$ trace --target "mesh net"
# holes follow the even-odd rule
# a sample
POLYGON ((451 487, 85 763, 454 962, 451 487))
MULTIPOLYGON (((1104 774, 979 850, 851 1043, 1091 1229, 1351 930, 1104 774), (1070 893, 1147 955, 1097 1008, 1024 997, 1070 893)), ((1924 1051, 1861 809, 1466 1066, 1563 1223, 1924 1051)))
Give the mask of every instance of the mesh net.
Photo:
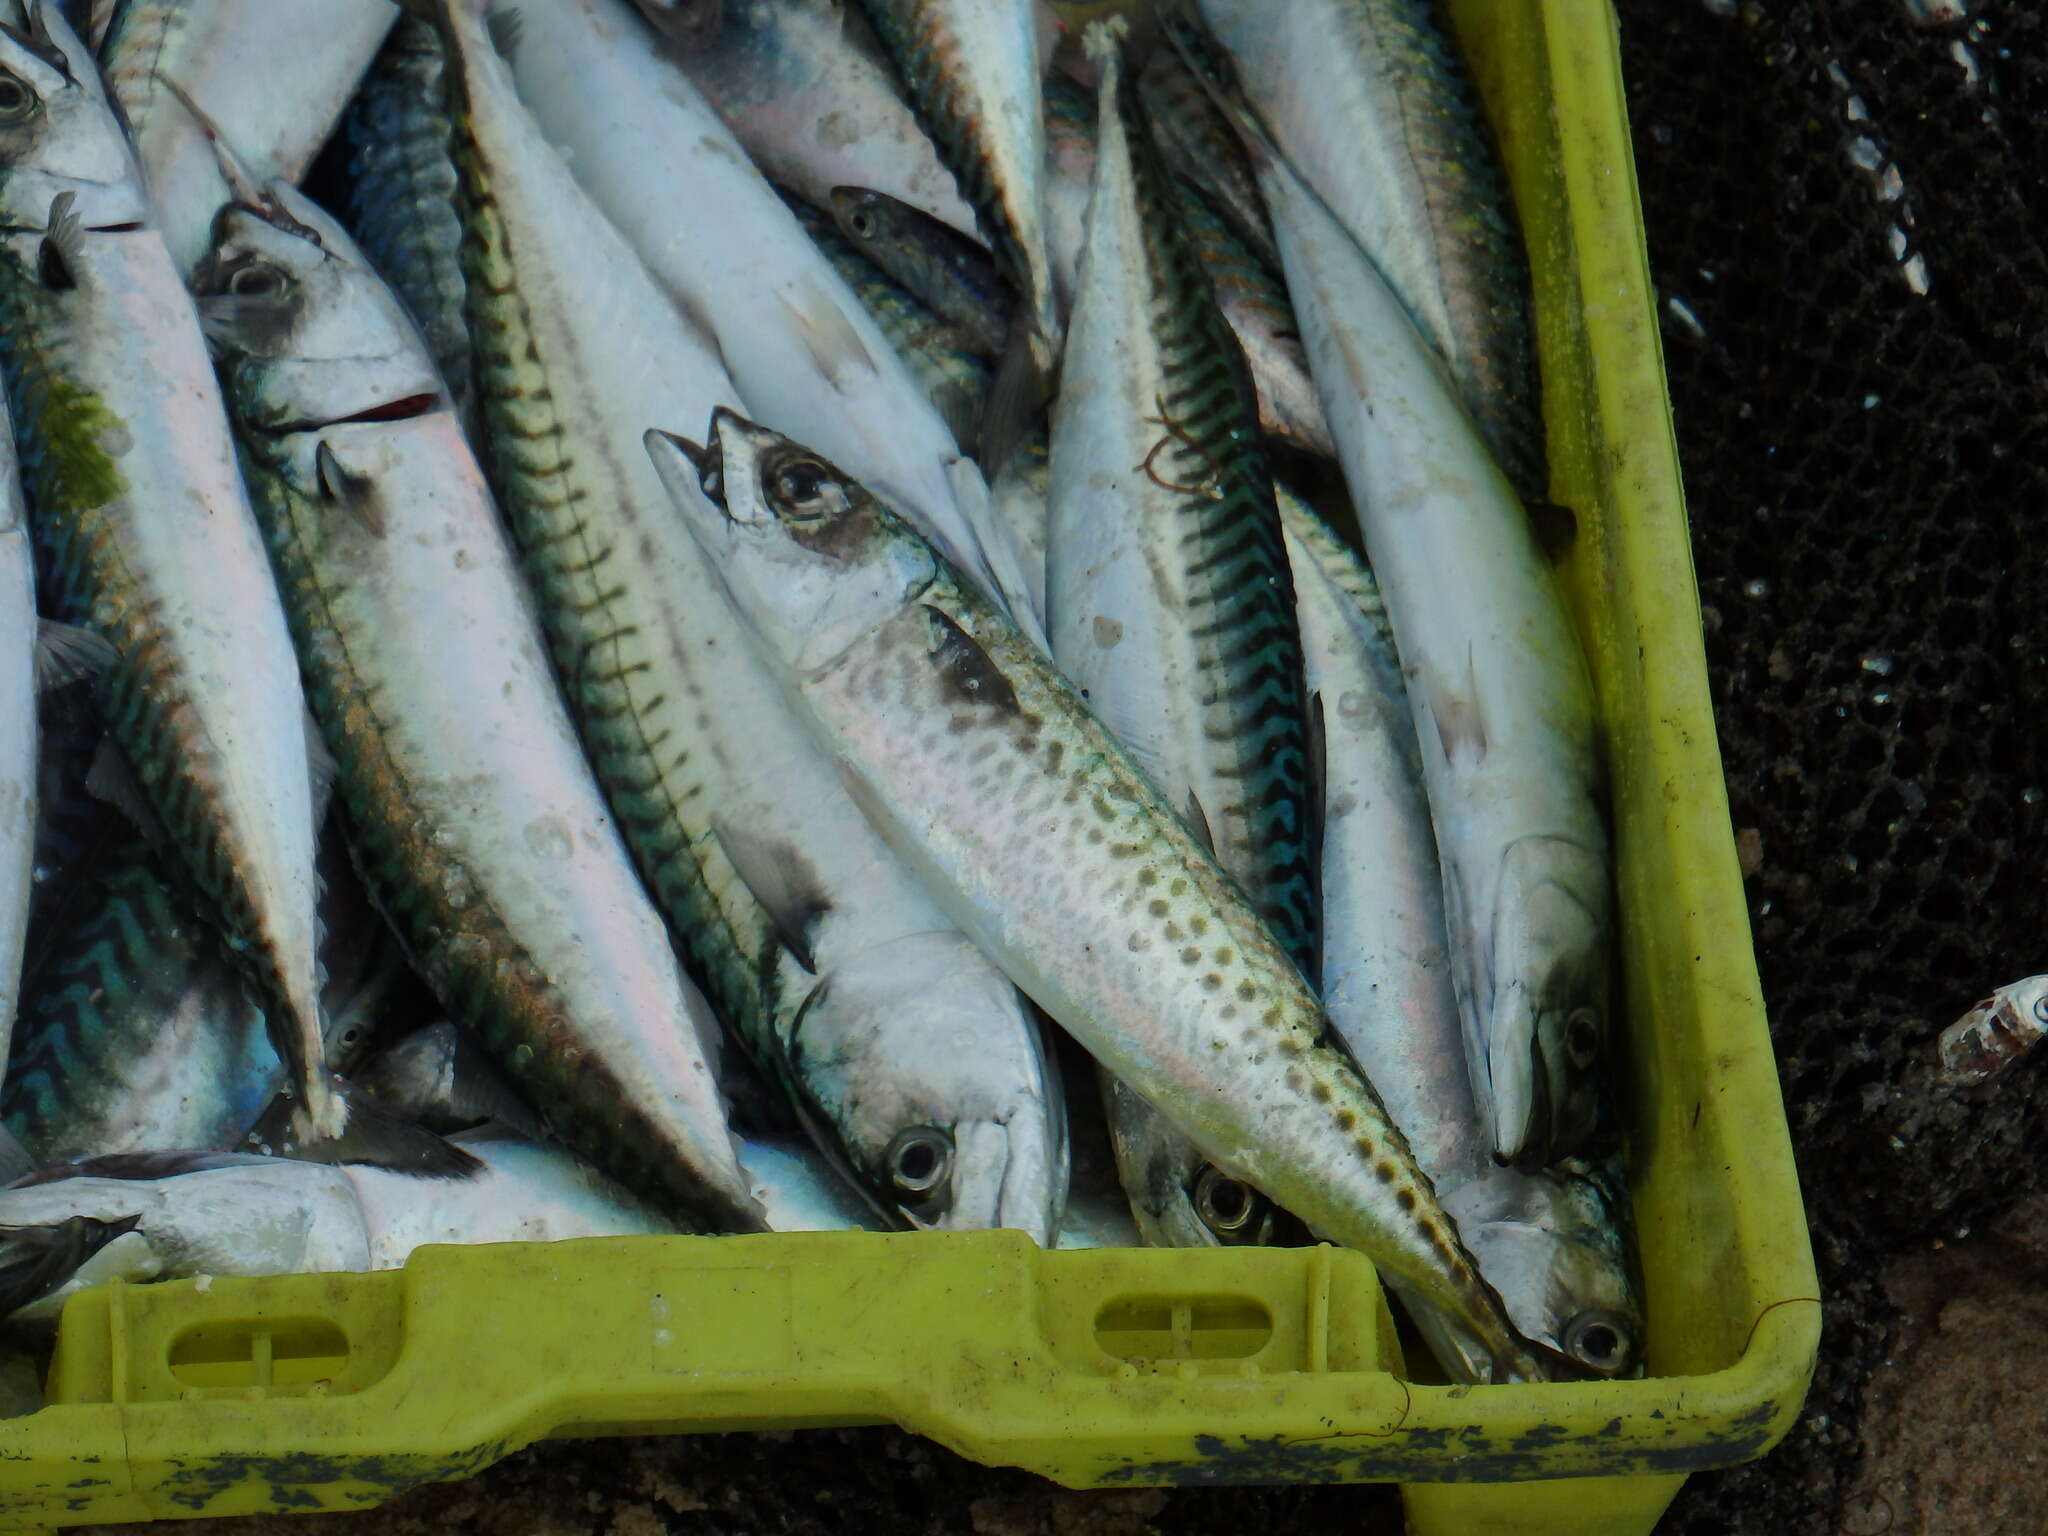
POLYGON ((1672 1532, 1838 1530, 1865 1386, 1893 1339, 1893 1319, 1876 1280, 1892 1255, 1956 1231, 2045 1182, 2026 1150, 2048 1124, 2038 1065, 1972 1103, 1932 1099, 1913 1080, 1938 1031, 1989 986, 2048 967, 2039 848, 2047 785, 2037 731, 2048 665, 2030 610, 2044 575, 2036 518, 2048 499, 2048 179, 2039 126, 2048 107, 2048 21, 2019 0, 1929 22, 1929 0, 1846 0, 1809 5, 1621 0, 1624 69, 1693 528, 1714 699, 1762 973, 1829 1307, 1816 1386, 1786 1447, 1756 1467, 1693 1481, 1669 1519, 1672 1532))

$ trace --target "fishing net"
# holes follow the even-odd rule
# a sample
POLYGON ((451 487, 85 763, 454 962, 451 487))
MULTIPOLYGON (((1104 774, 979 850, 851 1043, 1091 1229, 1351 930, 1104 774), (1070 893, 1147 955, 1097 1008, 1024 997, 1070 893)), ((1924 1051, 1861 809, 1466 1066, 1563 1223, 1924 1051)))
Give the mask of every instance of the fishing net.
POLYGON ((2040 126, 2048 109, 2048 21, 2031 5, 1848 0, 1812 5, 1621 0, 1624 67, 1700 582, 1712 687, 1762 975, 1828 1302, 1820 1370, 1801 1422, 1780 1452, 1756 1467, 1693 1481, 1668 1522, 1674 1532, 1837 1530, 1854 1465, 1864 1387, 1893 1344, 1893 1318, 1876 1278, 1893 1255, 1960 1232, 2048 1181, 2037 1148, 2048 1118, 2038 1063, 1972 1102, 1934 1099, 1914 1079, 1936 1032, 1989 986, 2048 968, 2040 835, 2048 792, 2038 724, 2048 697, 2048 659, 2033 611, 2045 590, 2040 511, 2048 505, 2048 181, 2040 126))

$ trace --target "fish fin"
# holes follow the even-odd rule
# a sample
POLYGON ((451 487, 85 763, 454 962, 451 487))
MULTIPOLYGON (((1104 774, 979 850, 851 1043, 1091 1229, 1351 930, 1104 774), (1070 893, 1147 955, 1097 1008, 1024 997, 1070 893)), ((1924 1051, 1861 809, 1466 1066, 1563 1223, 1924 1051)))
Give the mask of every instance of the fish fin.
POLYGON ((953 380, 946 383, 931 397, 933 405, 963 451, 972 454, 976 449, 985 399, 984 392, 967 381, 953 380))
POLYGON ((1210 823, 1195 791, 1190 787, 1187 796, 1184 819, 1190 832, 1211 856, 1215 856, 1215 843, 1210 823))
POLYGON ((1462 694, 1447 688, 1439 674, 1425 670, 1418 673, 1416 680, 1422 690, 1445 759, 1454 764, 1476 764, 1485 758, 1488 748, 1488 737, 1476 685, 1476 668, 1468 653, 1468 682, 1462 694))
POLYGON ((715 818, 712 824, 713 833, 739 877, 766 912, 778 937, 807 973, 816 975, 817 968, 810 937, 812 928, 834 905, 813 867, 793 845, 715 818))
POLYGON ((1309 696, 1307 713, 1310 783, 1309 803, 1315 824, 1308 846, 1313 850, 1311 869, 1317 884, 1315 910, 1321 911, 1320 871, 1326 830, 1325 813, 1328 802, 1328 745, 1325 700, 1321 691, 1317 690, 1309 696))
POLYGON ((300 1160, 337 1164, 365 1164, 418 1177, 452 1179, 476 1176, 483 1166, 472 1156, 427 1129, 394 1115, 364 1090, 337 1078, 329 1077, 330 1087, 346 1111, 341 1130, 336 1135, 311 1138, 295 1133, 297 1101, 286 1094, 276 1098, 249 1134, 252 1142, 300 1160))
POLYGON ((540 1116, 524 1099, 507 1076, 488 1057, 472 1034, 457 1030, 448 1108, 457 1118, 499 1127, 536 1142, 548 1139, 540 1116))
MULTIPOLYGON (((316 836, 325 822, 338 772, 338 763, 329 749, 319 726, 308 706, 303 715, 305 745, 308 761, 313 824, 316 836)), ((316 869, 316 880, 324 881, 316 869)))
POLYGON ((1554 564, 1562 562, 1575 544, 1578 532, 1578 518, 1571 507, 1545 500, 1531 499, 1525 502, 1535 538, 1546 557, 1554 564))
POLYGON ((322 439, 316 447, 316 471, 320 490, 325 498, 353 514, 359 523, 374 536, 381 539, 388 532, 388 523, 375 495, 373 483, 366 477, 349 470, 343 465, 326 440, 322 439))
POLYGON ((119 655, 110 643, 90 630, 48 619, 40 619, 35 660, 35 685, 38 692, 46 692, 97 676, 111 666, 119 655))
POLYGON ((36 1165, 33 1158, 12 1131, 0 1123, 0 1187, 7 1186, 34 1171, 36 1165))
POLYGON ((938 672, 946 701, 965 706, 991 708, 1003 715, 1016 715, 1021 710, 1014 688, 978 641, 961 629, 942 609, 925 604, 930 642, 929 654, 938 672))
POLYGON ((173 840, 155 809, 148 800, 128 758, 111 736, 101 738, 86 777, 85 787, 88 794, 120 812, 160 854, 170 854, 174 847, 173 840))
POLYGON ((508 65, 514 61, 523 33, 523 18, 516 7, 503 7, 490 10, 484 18, 491 46, 508 65))
POLYGON ((832 294, 808 278, 798 299, 794 302, 788 294, 778 294, 778 301, 791 321, 813 362, 841 393, 851 393, 866 382, 860 375, 878 376, 880 371, 872 354, 832 294))
POLYGON ((1036 429, 1055 390, 1055 369, 1048 342, 1032 328, 1027 307, 1020 304, 1012 316, 1010 336, 988 390, 976 438, 979 458, 985 477, 993 481, 1016 451, 1036 429))
POLYGON ((71 1279, 78 1269, 109 1243, 135 1229, 141 1217, 132 1214, 109 1222, 78 1214, 54 1224, 0 1228, 0 1317, 5 1317, 45 1297, 71 1279))
POLYGON ((76 193, 67 190, 56 195, 50 206, 47 222, 48 228, 38 250, 37 275, 43 286, 54 291, 69 290, 78 286, 76 273, 82 268, 83 234, 82 218, 76 207, 76 193))

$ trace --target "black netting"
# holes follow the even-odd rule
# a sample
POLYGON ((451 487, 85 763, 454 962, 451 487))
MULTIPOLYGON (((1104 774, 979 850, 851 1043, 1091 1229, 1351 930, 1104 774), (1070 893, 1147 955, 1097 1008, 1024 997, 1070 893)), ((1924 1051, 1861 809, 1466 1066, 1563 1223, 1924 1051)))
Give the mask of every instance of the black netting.
POLYGON ((1715 702, 1736 826, 1745 832, 1751 915, 1829 1305, 1821 1368, 1805 1416, 1784 1449, 1757 1467, 1694 1482, 1669 1521, 1673 1532, 1840 1530, 1864 1388, 1894 1335, 1877 1278, 1892 1257, 2044 1186, 2041 1162, 2024 1155, 2048 1125, 2038 1069, 1969 1105, 1929 1098, 1913 1080, 1937 1030, 1990 985, 2048 967, 2040 843, 2047 770, 2035 724, 2048 697, 2048 662, 2032 612, 2043 581, 2039 510, 2048 505, 2048 181, 2039 124, 2048 105, 2048 26, 2028 3, 1986 4, 1948 25, 1918 25, 1904 0, 1790 6, 1626 0, 1620 6, 1631 115, 1690 505, 1715 702))

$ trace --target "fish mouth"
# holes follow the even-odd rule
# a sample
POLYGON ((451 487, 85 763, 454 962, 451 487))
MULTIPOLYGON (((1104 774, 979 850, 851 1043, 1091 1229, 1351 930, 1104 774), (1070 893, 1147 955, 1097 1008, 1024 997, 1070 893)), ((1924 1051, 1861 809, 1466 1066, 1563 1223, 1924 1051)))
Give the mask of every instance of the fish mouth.
POLYGON ((433 392, 422 392, 409 395, 338 418, 324 420, 294 419, 269 428, 273 435, 282 437, 305 432, 313 432, 344 425, 394 422, 415 419, 432 413, 441 408, 441 397, 433 392))
POLYGON ((685 457, 696 473, 703 496, 731 520, 731 513, 726 501, 722 470, 722 453, 717 446, 717 420, 714 415, 712 431, 708 436, 708 444, 699 444, 677 434, 660 429, 652 429, 685 457))

